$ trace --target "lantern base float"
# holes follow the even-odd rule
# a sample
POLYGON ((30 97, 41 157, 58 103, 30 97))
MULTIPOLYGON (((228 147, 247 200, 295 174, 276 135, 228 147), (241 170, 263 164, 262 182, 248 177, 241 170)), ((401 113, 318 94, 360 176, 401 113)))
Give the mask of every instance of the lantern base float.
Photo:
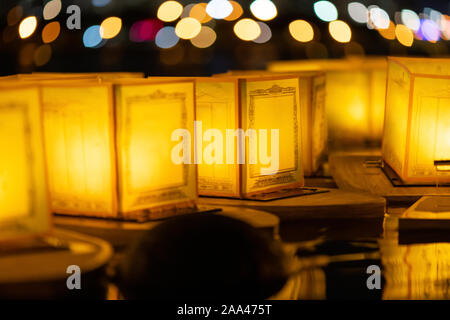
POLYGON ((64 230, 55 228, 49 236, 34 238, 24 242, 20 249, 16 248, 7 251, 3 246, 0 255, 0 299, 40 299, 38 300, 79 298, 86 299, 105 299, 107 292, 107 288, 104 280, 106 276, 105 269, 113 255, 113 249, 108 243, 100 239, 64 230), (69 290, 66 282, 69 276, 74 275, 76 270, 67 271, 70 264, 80 267, 82 288, 90 288, 86 290, 69 290))
MULTIPOLYGON (((450 230, 450 196, 424 196, 402 214, 399 219, 399 231, 435 230, 436 231, 440 230, 447 231, 447 237, 446 242, 450 240, 448 234, 448 230, 450 230)), ((436 233, 434 236, 438 236, 436 233)))
POLYGON ((315 194, 328 192, 328 190, 315 188, 301 188, 295 187, 297 188, 285 188, 273 191, 263 192, 246 196, 242 198, 243 200, 262 201, 271 201, 281 199, 296 197, 311 195, 315 194))
POLYGON ((276 215, 280 218, 281 222, 288 222, 308 220, 349 219, 376 219, 382 222, 385 213, 386 199, 368 194, 344 191, 336 189, 321 189, 326 192, 311 194, 307 196, 293 197, 269 201, 242 200, 238 199, 212 198, 199 198, 200 205, 225 206, 231 206, 265 211, 276 215))
MULTIPOLYGON (((143 234, 163 222, 165 220, 142 222, 124 221, 83 217, 67 216, 58 215, 54 217, 55 224, 59 227, 90 235, 94 235, 107 241, 119 250, 124 248, 133 242, 143 234)), ((250 209, 229 207, 223 207, 220 209, 210 206, 199 206, 200 210, 203 214, 215 214, 237 219, 247 223, 267 234, 271 237, 277 238, 279 233, 279 218, 269 213, 250 209)))
POLYGON ((450 195, 450 186, 422 185, 406 185, 398 178, 385 172, 390 169, 383 169, 380 164, 382 160, 381 155, 375 156, 372 154, 354 153, 330 154, 330 170, 335 181, 339 188, 351 191, 364 191, 379 196, 385 197, 390 204, 402 204, 411 205, 425 195, 450 195))

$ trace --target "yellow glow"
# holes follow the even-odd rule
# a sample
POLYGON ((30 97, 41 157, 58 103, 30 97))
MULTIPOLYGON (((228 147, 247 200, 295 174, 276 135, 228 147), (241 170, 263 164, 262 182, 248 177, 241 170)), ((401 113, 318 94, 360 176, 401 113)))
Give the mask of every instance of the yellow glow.
POLYGON ((377 29, 377 30, 383 38, 384 38, 388 40, 394 40, 396 36, 396 28, 395 24, 391 21, 390 20, 389 27, 385 29, 377 29))
POLYGON ((59 22, 55 21, 50 23, 45 26, 42 32, 42 41, 45 43, 50 43, 56 40, 58 37, 60 33, 60 26, 59 22))
POLYGON ((157 18, 161 20, 166 22, 170 22, 174 21, 180 17, 183 11, 183 7, 179 2, 175 1, 164 1, 160 6, 157 12, 157 18))
POLYGON ((311 25, 311 24, 304 20, 297 20, 292 22, 291 22, 289 26, 289 30, 292 37, 296 40, 300 42, 308 42, 314 39, 314 31, 311 25))
POLYGON ((446 243, 436 243, 405 245, 398 245, 397 240, 395 242, 391 241, 384 241, 380 242, 381 259, 383 266, 386 281, 383 291, 383 300, 419 300, 423 299, 436 300, 444 300, 448 299, 448 289, 447 280, 450 276, 448 266, 450 263, 450 244, 446 243))
POLYGON ((390 58, 389 67, 385 130, 383 144, 383 155, 385 160, 397 173, 403 180, 409 182, 434 184, 439 181, 450 182, 450 172, 446 171, 437 172, 434 161, 450 161, 450 114, 447 107, 450 101, 450 95, 447 89, 450 85, 449 66, 450 59, 390 58))
POLYGON ((331 148, 340 148, 355 145, 363 145, 368 141, 381 143, 384 119, 384 114, 386 90, 386 69, 387 65, 385 59, 369 58, 351 58, 347 59, 274 62, 269 66, 269 70, 286 72, 299 71, 326 71, 326 111, 328 115, 329 139, 331 148))
POLYGON ((238 19, 242 16, 243 12, 243 8, 242 7, 238 2, 234 1, 229 1, 230 5, 231 3, 233 7, 233 10, 231 14, 228 17, 224 18, 224 20, 229 21, 233 21, 238 19))
POLYGON ((200 139, 198 159, 202 159, 199 165, 199 188, 200 194, 232 197, 242 197, 252 193, 294 184, 303 185, 303 154, 297 147, 300 143, 300 104, 300 89, 299 78, 295 76, 286 76, 274 81, 272 75, 266 75, 262 73, 249 76, 235 77, 219 77, 211 79, 197 79, 197 119, 202 122, 201 131, 205 136, 209 129, 217 129, 220 133, 219 137, 214 136, 210 139, 200 139), (268 164, 263 162, 261 154, 275 156, 271 139, 272 135, 271 129, 279 129, 278 167, 272 175, 266 176, 261 173, 263 169, 268 169, 268 164), (238 129, 241 122, 244 132, 251 128, 255 130, 256 135, 249 134, 245 146, 241 150, 238 146, 238 139, 232 134, 228 139, 231 143, 227 143, 227 135, 226 129, 238 129), (245 173, 241 175, 237 164, 238 154, 244 154, 246 163, 243 167, 245 173), (293 180, 287 181, 281 179, 288 171, 293 180), (267 129, 267 136, 262 135, 260 129, 267 129), (267 151, 263 147, 264 138, 267 143, 267 151), (242 107, 242 114, 237 112, 242 107), (228 159, 233 163, 227 165, 228 159), (278 110, 272 106, 279 106, 278 110))
POLYGON ((200 33, 201 29, 201 23, 197 20, 193 18, 189 17, 180 20, 177 24, 175 30, 176 35, 180 38, 183 39, 190 39, 194 38, 200 33))
POLYGON ((49 225, 49 212, 47 206, 46 190, 44 168, 39 97, 38 88, 30 89, 9 88, 0 90, 0 147, 3 151, 0 160, 0 240, 28 235, 35 233, 41 233, 48 230, 49 225))
POLYGON ((194 82, 154 84, 149 80, 119 80, 117 84, 99 84, 95 81, 74 81, 42 82, 42 96, 44 111, 44 122, 51 201, 53 211, 60 213, 101 217, 132 219, 146 218, 155 216, 138 210, 161 208, 165 206, 183 206, 192 205, 196 198, 195 175, 195 166, 174 165, 171 158, 172 148, 178 143, 171 140, 172 132, 176 129, 185 128, 192 132, 194 117, 194 82), (117 131, 114 131, 114 121, 117 121, 117 131))
POLYGON ((215 31, 211 28, 206 26, 202 26, 202 29, 200 33, 195 38, 191 39, 191 43, 195 46, 199 48, 205 48, 209 47, 215 43, 217 36, 215 31))
POLYGON ((19 26, 19 36, 23 39, 30 37, 34 32, 36 30, 37 24, 37 20, 35 16, 31 16, 22 20, 22 21, 19 26))
POLYGON ((190 11, 189 16, 196 19, 201 23, 206 23, 212 20, 212 16, 211 18, 206 11, 207 4, 205 3, 197 3, 190 11))
POLYGON ((186 129, 193 133, 194 109, 194 83, 185 83, 145 85, 136 86, 130 85, 122 85, 116 92, 118 103, 118 117, 119 129, 118 134, 119 164, 120 188, 123 192, 121 204, 121 210, 125 212, 167 205, 181 204, 196 199, 196 168, 191 165, 175 164, 171 158, 172 149, 181 141, 170 141, 175 129, 186 129), (170 193, 175 194, 169 197, 170 193))
POLYGON ((256 39, 260 36, 261 32, 261 28, 257 22, 251 19, 246 18, 240 20, 235 24, 234 29, 235 34, 242 40, 247 41, 252 41, 256 39))
POLYGON ((338 42, 342 43, 346 43, 350 42, 352 34, 351 30, 348 24, 343 21, 339 20, 336 20, 329 23, 329 31, 331 36, 338 42))
POLYGON ((104 39, 111 39, 115 37, 120 33, 122 26, 122 20, 118 17, 109 17, 102 22, 100 28, 100 36, 104 39))
POLYGON ((405 46, 410 47, 413 45, 414 39, 414 34, 411 29, 410 30, 407 26, 400 24, 399 23, 396 27, 395 31, 395 35, 400 43, 405 46))
MULTIPOLYGON (((210 129, 216 129, 220 130, 225 138, 227 129, 237 129, 236 111, 238 107, 236 102, 237 96, 237 81, 202 81, 200 78, 197 82, 196 90, 197 102, 196 107, 197 119, 202 121, 202 131, 204 132, 210 129)), ((234 164, 207 164, 213 161, 204 150, 209 143, 203 142, 202 148, 198 151, 202 153, 197 158, 203 157, 202 162, 198 165, 199 183, 199 193, 205 195, 226 195, 231 196, 235 195, 239 196, 238 191, 238 166, 234 164)))

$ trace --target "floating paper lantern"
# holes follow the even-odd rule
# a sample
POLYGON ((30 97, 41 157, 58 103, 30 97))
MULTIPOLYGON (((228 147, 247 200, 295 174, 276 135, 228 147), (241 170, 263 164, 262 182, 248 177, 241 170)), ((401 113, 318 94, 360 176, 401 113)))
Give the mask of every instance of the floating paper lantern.
POLYGON ((298 76, 266 76, 255 77, 222 77, 197 79, 196 95, 197 103, 197 120, 202 123, 203 141, 197 140, 197 154, 199 162, 199 194, 204 195, 255 199, 265 195, 303 186, 302 139, 300 86, 298 76), (222 149, 225 156, 223 161, 216 157, 217 153, 211 151, 211 138, 216 134, 225 137, 222 149))
MULTIPOLYGON (((314 175, 320 170, 321 166, 326 160, 328 133, 325 104, 325 92, 326 88, 325 73, 321 72, 297 72, 284 75, 297 77, 299 82, 300 107, 301 119, 301 129, 302 135, 301 150, 303 161, 303 165, 304 175, 308 177, 314 175)), ((283 75, 283 73, 270 72, 264 71, 232 71, 217 76, 235 76, 254 77, 283 75)))
POLYGON ((155 219, 194 210, 197 195, 195 166, 187 164, 177 164, 172 161, 171 155, 177 143, 171 140, 174 130, 185 129, 192 132, 194 121, 194 81, 182 81, 167 83, 156 83, 138 79, 112 83, 93 81, 65 81, 41 83, 50 192, 52 210, 57 213, 118 219, 135 220, 155 219))
POLYGON ((383 128, 386 84, 386 60, 381 58, 355 58, 340 60, 312 60, 272 62, 269 66, 269 70, 286 72, 299 71, 326 71, 326 107, 328 115, 329 138, 330 147, 334 149, 338 148, 381 144, 383 128))
POLYGON ((44 155, 42 137, 42 127, 39 91, 36 87, 23 87, 16 85, 13 87, 0 89, 0 148, 2 152, 0 159, 0 241, 26 237, 46 233, 50 227, 50 214, 48 206, 47 188, 45 174, 44 155))
POLYGON ((424 184, 450 183, 450 59, 400 58, 389 58, 385 127, 383 139, 383 157, 387 165, 391 167, 405 183, 424 184))

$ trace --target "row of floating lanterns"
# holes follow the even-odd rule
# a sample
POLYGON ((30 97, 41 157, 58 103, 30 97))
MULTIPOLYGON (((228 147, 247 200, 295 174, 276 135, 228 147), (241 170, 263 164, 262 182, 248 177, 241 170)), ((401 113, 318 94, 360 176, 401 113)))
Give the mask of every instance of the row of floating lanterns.
MULTIPOLYGON (((256 43, 266 43, 272 38, 272 30, 266 22, 275 19, 278 14, 277 6, 271 0, 255 0, 250 5, 250 10, 255 19, 242 17, 245 11, 237 1, 219 0, 212 0, 207 3, 195 3, 184 6, 176 0, 169 0, 163 2, 157 9, 157 18, 138 21, 131 26, 129 33, 130 41, 137 42, 154 41, 156 46, 163 49, 168 49, 177 45, 180 40, 189 40, 196 48, 208 48, 214 44, 218 36, 214 29, 215 20, 236 21, 233 28, 235 35, 243 41, 252 41, 256 43), (164 25, 164 23, 175 23, 175 26, 164 25)), ((425 8, 424 13, 419 15, 412 10, 404 9, 395 14, 394 23, 390 18, 388 12, 377 6, 366 6, 358 2, 350 2, 347 7, 350 18, 358 24, 366 24, 369 29, 377 30, 383 38, 390 40, 396 40, 405 47, 411 47, 415 40, 424 40, 435 43, 441 39, 448 40, 450 36, 450 17, 430 8, 425 8)), ((352 38, 352 30, 348 23, 339 19, 339 13, 335 5, 329 1, 316 1, 313 6, 314 12, 321 21, 327 22, 330 35, 334 40, 340 43, 349 43, 352 38)), ((113 16, 105 19, 101 24, 88 27, 83 34, 83 43, 85 47, 98 48, 104 45, 108 40, 117 37, 122 30, 122 18, 113 16)), ((49 44, 56 40, 61 32, 61 24, 57 21, 50 21, 58 16, 62 9, 61 0, 51 0, 46 3, 43 9, 43 17, 47 22, 42 31, 42 44, 49 44)), ((289 32, 293 39, 301 43, 306 43, 314 40, 315 34, 313 25, 305 20, 294 20, 289 25, 289 32)), ((19 27, 19 36, 23 39, 31 37, 37 28, 38 20, 36 16, 30 16, 21 20, 19 27)), ((23 10, 21 6, 16 6, 9 11, 7 19, 9 26, 17 24, 23 16, 23 10)), ((109 4, 110 0, 96 0, 91 3, 97 7, 103 7, 109 4)))

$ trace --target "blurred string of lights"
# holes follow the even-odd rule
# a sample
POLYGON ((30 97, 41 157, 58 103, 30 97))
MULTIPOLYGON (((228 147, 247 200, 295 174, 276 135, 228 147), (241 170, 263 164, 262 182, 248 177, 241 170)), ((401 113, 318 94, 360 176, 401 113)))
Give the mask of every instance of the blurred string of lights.
MULTIPOLYGON (((235 36, 244 41, 251 41, 255 43, 265 43, 271 40, 272 34, 271 28, 267 22, 276 19, 278 12, 276 3, 270 0, 253 0, 248 7, 251 16, 245 16, 244 8, 238 1, 224 0, 211 0, 207 2, 193 3, 183 6, 180 2, 173 0, 161 1, 156 13, 156 17, 134 22, 129 29, 129 40, 133 42, 143 42, 154 41, 155 45, 162 50, 172 48, 182 41, 189 41, 193 46, 203 49, 213 46, 219 36, 214 29, 216 21, 223 20, 232 23, 235 36)), ((366 6, 359 2, 348 2, 347 7, 347 14, 355 24, 364 25, 370 30, 375 30, 385 39, 395 41, 406 47, 412 47, 415 41, 427 41, 433 43, 443 40, 450 40, 450 17, 434 9, 426 8, 420 14, 405 8, 391 16, 381 7, 374 5, 366 6)), ((17 25, 18 34, 21 39, 28 39, 36 32, 39 23, 44 24, 41 35, 42 44, 27 43, 19 55, 19 60, 25 60, 25 56, 31 56, 35 66, 43 66, 50 60, 52 53, 51 43, 57 40, 63 28, 58 21, 51 21, 59 15, 62 9, 62 0, 48 0, 42 8, 42 22, 35 15, 27 16, 23 7, 18 5, 10 9, 7 16, 7 27, 3 33, 3 39, 6 43, 13 38, 10 33, 13 27, 17 25)), ((338 18, 341 14, 333 2, 321 0, 312 3, 314 13, 321 22, 327 23, 330 37, 339 43, 350 43, 352 39, 352 30, 348 22, 338 18)), ((122 18, 111 16, 104 19, 100 24, 88 26, 83 32, 83 45, 88 48, 100 48, 109 40, 118 36, 123 31, 122 18)), ((301 43, 312 42, 316 37, 313 23, 300 17, 287 25, 291 38, 301 43)), ((91 0, 92 6, 100 8, 108 6, 113 0, 91 0)))

